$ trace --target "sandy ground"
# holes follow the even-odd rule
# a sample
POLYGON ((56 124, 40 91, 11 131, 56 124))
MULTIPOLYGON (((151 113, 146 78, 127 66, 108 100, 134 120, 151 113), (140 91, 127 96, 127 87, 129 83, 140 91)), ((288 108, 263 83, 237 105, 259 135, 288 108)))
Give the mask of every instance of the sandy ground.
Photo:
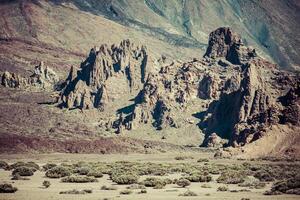
MULTIPOLYGON (((128 185, 117 185, 110 180, 107 174, 100 178, 98 178, 98 182, 94 183, 63 183, 58 179, 50 179, 45 177, 45 172, 38 171, 28 180, 22 180, 14 181, 10 180, 11 176, 11 171, 5 171, 0 169, 0 182, 12 183, 19 190, 13 194, 0 194, 0 200, 60 200, 77 199, 100 200, 105 198, 112 199, 159 199, 163 200, 180 199, 219 199, 241 200, 242 198, 259 199, 299 199, 300 196, 292 195, 266 196, 262 193, 270 188, 272 184, 268 184, 266 188, 262 189, 251 189, 251 192, 218 192, 217 187, 224 185, 215 182, 217 176, 213 175, 213 181, 208 183, 212 188, 202 188, 203 183, 193 183, 186 188, 181 188, 174 184, 168 185, 163 189, 159 189, 147 188, 147 194, 138 194, 139 190, 133 190, 133 193, 129 195, 120 195, 120 191, 125 189, 128 185), (92 194, 77 195, 67 194, 59 194, 60 191, 72 190, 73 189, 81 190, 86 189, 93 189, 92 194), (189 189, 199 195, 195 197, 180 197, 180 195, 189 189), (116 185, 118 189, 111 191, 99 190, 104 185, 109 186, 116 185), (46 189, 41 185, 44 180, 50 180, 51 186, 46 189)), ((4 160, 10 163, 18 161, 34 161, 41 165, 47 162, 53 162, 57 163, 64 162, 79 162, 77 161, 95 162, 100 161, 111 162, 123 160, 142 162, 156 162, 160 163, 171 162, 195 162, 200 158, 212 158, 212 152, 181 154, 177 153, 147 154, 127 154, 129 155, 119 154, 102 155, 92 154, 22 154, 0 155, 0 160, 4 160), (194 157, 195 158, 182 161, 175 160, 174 157, 179 155, 185 155, 194 157)), ((222 159, 220 160, 210 160, 210 162, 230 163, 245 162, 243 161, 222 159)), ((170 178, 172 179, 180 177, 180 174, 172 174, 165 176, 161 176, 158 178, 170 178)), ((229 184, 228 186, 229 190, 249 189, 229 184)), ((141 176, 141 181, 148 176, 141 176)))

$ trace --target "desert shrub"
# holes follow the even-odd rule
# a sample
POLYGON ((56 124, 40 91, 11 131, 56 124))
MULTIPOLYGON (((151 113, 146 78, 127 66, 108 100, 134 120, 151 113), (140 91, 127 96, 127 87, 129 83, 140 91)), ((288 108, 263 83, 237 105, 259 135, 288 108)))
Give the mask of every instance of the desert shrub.
POLYGON ((241 200, 250 200, 250 198, 241 198, 241 200))
POLYGON ((9 170, 10 167, 8 163, 4 161, 0 161, 0 169, 9 170))
POLYGON ((246 178, 244 182, 243 183, 239 183, 238 186, 243 187, 247 187, 256 189, 260 189, 265 187, 267 185, 264 182, 260 182, 260 181, 254 178, 246 178))
POLYGON ((86 167, 78 167, 80 168, 76 168, 74 171, 74 173, 78 173, 80 175, 86 175, 92 170, 90 168, 86 167))
POLYGON ((12 175, 19 174, 21 176, 32 176, 34 174, 34 170, 35 169, 24 166, 19 166, 21 167, 17 167, 12 171, 12 175))
POLYGON ((173 180, 169 178, 166 178, 162 180, 167 184, 172 184, 173 182, 173 180))
POLYGON ((144 185, 136 184, 132 184, 128 186, 127 185, 126 189, 134 190, 139 189, 145 189, 145 186, 144 185))
POLYGON ((232 184, 236 184, 244 182, 244 180, 246 177, 246 175, 239 171, 226 171, 222 173, 221 174, 217 179, 218 184, 219 183, 232 184))
POLYGON ((6 184, 5 182, 4 184, 0 184, 0 193, 14 193, 18 190, 15 186, 14 188, 11 184, 6 184))
POLYGON ((212 188, 212 186, 208 184, 205 184, 201 185, 201 188, 212 188))
POLYGON ((217 189, 217 191, 223 191, 221 192, 225 191, 228 191, 228 187, 226 186, 219 186, 217 189))
POLYGON ((139 194, 143 194, 147 193, 147 190, 145 189, 141 189, 141 192, 140 190, 139 194))
POLYGON ((157 178, 153 177, 150 177, 146 178, 143 182, 142 180, 141 184, 147 187, 157 187, 155 188, 163 187, 167 184, 166 183, 164 180, 157 178))
POLYGON ((42 166, 42 167, 44 171, 46 171, 53 168, 57 166, 57 165, 52 163, 48 163, 42 166))
POLYGON ((99 181, 95 178, 90 177, 86 176, 68 176, 63 178, 62 177, 61 181, 67 183, 84 183, 93 182, 97 182, 99 181))
POLYGON ((269 182, 274 181, 274 179, 269 172, 268 172, 264 170, 259 170, 261 171, 257 171, 254 175, 254 177, 260 180, 260 181, 269 182))
POLYGON ((19 161, 20 162, 15 163, 11 165, 10 166, 11 169, 14 169, 20 167, 25 167, 32 168, 34 171, 39 170, 39 165, 33 162, 27 162, 27 163, 19 161))
POLYGON ((47 176, 45 177, 52 178, 59 178, 67 176, 70 176, 71 175, 70 170, 65 167, 61 166, 58 166, 54 167, 46 171, 45 175, 47 176))
POLYGON ((43 180, 43 186, 46 188, 50 187, 51 184, 50 181, 45 180, 44 182, 43 180))
POLYGON ((292 178, 290 178, 286 180, 276 181, 278 182, 273 183, 270 193, 271 194, 283 193, 292 194, 296 194, 300 195, 300 175, 299 175, 292 178))
POLYGON ((101 190, 116 190, 119 189, 115 186, 109 186, 103 185, 101 188, 101 190))
POLYGON ((58 193, 61 194, 77 194, 75 195, 85 194, 92 193, 92 190, 88 189, 80 190, 73 189, 73 190, 62 191, 58 193))
POLYGON ((189 180, 184 178, 180 178, 182 179, 179 179, 176 183, 178 186, 183 187, 189 186, 191 184, 189 180))
POLYGON ((209 174, 198 173, 194 173, 186 177, 185 178, 191 182, 210 182, 212 180, 212 176, 208 175, 209 174))
POLYGON ((173 159, 177 160, 181 160, 192 159, 194 158, 191 156, 177 156, 173 159))
POLYGON ((209 159, 205 158, 201 158, 196 161, 198 162, 209 162, 209 159))
POLYGON ((155 189, 163 189, 165 187, 166 183, 162 181, 163 182, 159 182, 152 188, 155 189))
POLYGON ((92 176, 96 178, 100 178, 104 176, 103 175, 102 172, 98 171, 88 171, 90 172, 86 175, 88 176, 92 176))
POLYGON ((139 177, 136 173, 132 172, 123 172, 119 173, 115 172, 116 173, 112 173, 111 176, 112 181, 118 184, 130 184, 137 183, 139 178, 139 177))
POLYGON ((179 194, 179 196, 198 196, 195 192, 188 190, 182 194, 179 194))
POLYGON ((120 194, 123 195, 127 195, 132 194, 132 191, 127 189, 125 190, 120 191, 120 194))
POLYGON ((14 176, 13 174, 11 180, 31 180, 29 178, 20 176, 19 173, 15 173, 14 176))

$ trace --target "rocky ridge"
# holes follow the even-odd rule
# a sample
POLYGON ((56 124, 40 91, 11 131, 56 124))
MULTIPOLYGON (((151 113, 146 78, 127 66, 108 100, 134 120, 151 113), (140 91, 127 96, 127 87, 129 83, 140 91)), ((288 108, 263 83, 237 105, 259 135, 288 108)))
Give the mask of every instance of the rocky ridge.
POLYGON ((48 67, 46 66, 45 68, 43 60, 37 66, 36 65, 32 74, 30 77, 23 77, 22 75, 11 72, 6 71, 2 74, 1 79, 1 85, 5 87, 13 88, 34 89, 39 89, 52 91, 57 83, 59 82, 59 78, 55 71, 48 67))
MULTIPOLYGON (((293 73, 279 70, 278 66, 265 60, 257 55, 255 49, 245 46, 240 36, 231 29, 226 27, 222 27, 210 33, 207 51, 202 59, 194 59, 188 62, 176 61, 168 61, 164 56, 153 63, 145 46, 135 44, 129 40, 124 40, 118 45, 110 45, 105 44, 91 49, 85 61, 81 62, 79 70, 72 66, 66 79, 58 86, 61 90, 58 102, 59 107, 69 109, 93 110, 98 109, 98 114, 103 116, 105 130, 112 129, 117 133, 125 131, 139 130, 143 127, 149 125, 158 130, 185 128, 188 124, 194 124, 190 120, 182 119, 184 113, 193 113, 191 117, 198 117, 199 134, 205 134, 205 140, 201 141, 203 146, 214 147, 229 146, 242 146, 263 137, 274 125, 283 124, 291 124, 299 127, 300 112, 299 101, 299 77, 293 73), (129 97, 133 103, 126 102, 125 107, 115 103, 129 97), (203 110, 196 110, 190 102, 201 102, 203 110), (114 115, 114 118, 108 117, 108 113, 114 115)), ((54 72, 44 67, 41 63, 30 78, 23 78, 18 75, 5 72, 2 77, 2 85, 9 87, 20 87, 27 84, 52 85, 58 82, 54 72)))
POLYGON ((76 70, 73 66, 64 84, 65 86, 61 93, 60 106, 68 108, 78 108, 85 109, 98 108, 103 111, 105 105, 113 95, 111 95, 107 92, 108 80, 114 77, 118 77, 119 79, 126 80, 126 82, 130 91, 138 89, 145 80, 148 57, 145 46, 137 46, 128 40, 123 40, 119 46, 115 45, 109 46, 105 44, 98 49, 96 47, 92 48, 87 59, 81 63, 80 69, 76 71, 76 70))

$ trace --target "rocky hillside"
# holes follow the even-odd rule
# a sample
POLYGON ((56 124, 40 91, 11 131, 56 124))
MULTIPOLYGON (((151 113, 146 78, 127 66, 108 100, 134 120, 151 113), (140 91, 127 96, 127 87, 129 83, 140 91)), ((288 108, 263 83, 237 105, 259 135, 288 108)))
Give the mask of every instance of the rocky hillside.
MULTIPOLYGON (((116 146, 120 143, 125 150, 132 149, 131 144, 138 145, 139 151, 149 151, 149 148, 157 149, 168 144, 213 147, 230 147, 255 148, 259 148, 260 155, 275 153, 298 155, 300 118, 299 75, 294 71, 282 70, 297 68, 297 36, 294 40, 282 38, 275 27, 288 17, 289 21, 286 35, 296 35, 298 27, 293 20, 297 15, 294 11, 298 5, 296 1, 277 2, 257 1, 217 1, 186 1, 182 2, 138 1, 134 4, 130 1, 105 1, 98 5, 99 1, 39 1, 5 1, 1 3, 0 10, 3 14, 0 22, 3 26, 0 33, 0 93, 2 99, 0 103, 0 137, 4 141, 16 139, 14 145, 23 150, 34 149, 39 151, 43 147, 36 142, 43 138, 51 144, 44 151, 48 148, 52 151, 61 144, 60 151, 85 152, 83 147, 72 148, 72 144, 93 145, 89 152, 96 151, 106 138, 116 146), (267 24, 260 33, 250 32, 259 29, 249 26, 254 17, 243 13, 246 8, 264 15, 254 15, 271 21, 259 21, 267 24), (276 20, 276 8, 280 5, 280 14, 285 10, 290 10, 289 15, 276 20), (218 24, 225 24, 235 19, 241 20, 228 27, 213 28, 218 24), (272 17, 268 18, 270 8, 264 8, 271 5, 275 8, 272 17), (268 149, 261 148, 271 140, 273 145, 268 149), (280 63, 289 63, 280 66, 271 62, 272 58, 280 63), (211 20, 205 21, 203 17, 206 11, 211 20), (269 26, 274 19, 274 26, 269 26), (240 31, 244 37, 234 30, 240 31), (259 39, 267 32, 267 36, 259 39), (282 44, 290 46, 285 48, 282 44)), ((11 145, 1 148, 10 152, 11 145)), ((111 149, 106 145, 107 152, 118 152, 111 149)))
POLYGON ((157 38, 177 46, 194 47, 203 49, 207 42, 207 37, 210 32, 221 26, 229 26, 238 32, 243 35, 245 43, 255 47, 262 55, 271 59, 286 68, 299 68, 300 61, 299 58, 299 24, 298 20, 300 17, 299 11, 300 7, 299 1, 295 0, 290 0, 284 1, 278 0, 268 1, 252 0, 254 1, 234 0, 210 1, 209 0, 193 1, 171 0, 167 1, 153 0, 137 1, 125 0, 121 1, 115 0, 105 1, 83 0, 73 0, 69 1, 55 1, 60 3, 65 2, 74 5, 81 10, 98 15, 104 16, 121 24, 126 25, 150 34, 157 38))

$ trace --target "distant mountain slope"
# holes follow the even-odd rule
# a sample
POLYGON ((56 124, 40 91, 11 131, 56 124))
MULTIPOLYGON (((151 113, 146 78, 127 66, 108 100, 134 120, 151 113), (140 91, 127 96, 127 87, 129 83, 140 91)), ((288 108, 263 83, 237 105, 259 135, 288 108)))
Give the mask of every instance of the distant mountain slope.
POLYGON ((122 0, 79 0, 59 1, 55 0, 56 3, 68 2, 72 3, 82 10, 99 15, 103 15, 110 19, 120 23, 154 35, 155 37, 179 46, 203 48, 203 45, 207 43, 209 33, 218 27, 223 26, 229 26, 241 34, 248 44, 253 46, 260 51, 261 54, 274 60, 284 68, 299 68, 300 62, 299 56, 300 52, 299 48, 300 44, 299 36, 300 30, 299 22, 300 16, 300 3, 296 0, 246 0, 221 0, 217 1, 205 0, 122 0))

